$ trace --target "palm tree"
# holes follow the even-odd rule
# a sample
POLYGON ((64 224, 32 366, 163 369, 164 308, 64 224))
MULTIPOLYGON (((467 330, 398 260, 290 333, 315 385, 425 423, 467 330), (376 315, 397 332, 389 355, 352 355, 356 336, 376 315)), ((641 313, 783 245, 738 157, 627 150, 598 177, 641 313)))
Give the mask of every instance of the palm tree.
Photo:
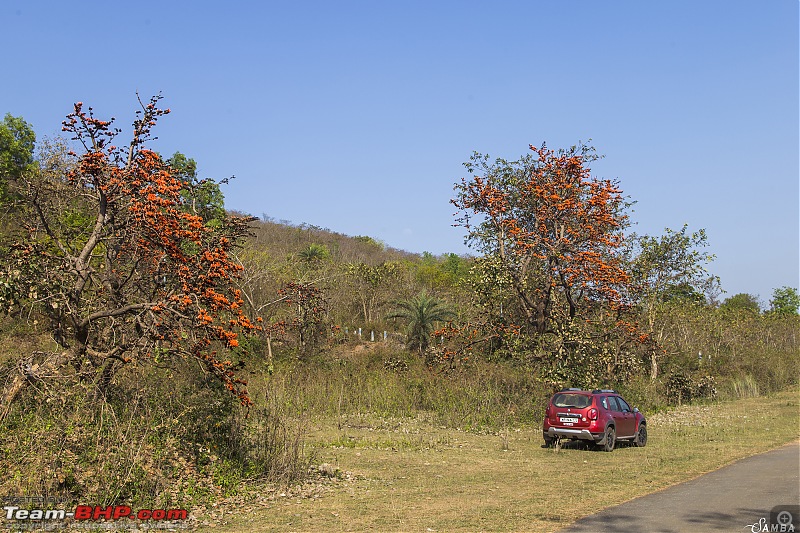
POLYGON ((298 255, 303 262, 310 265, 316 265, 328 259, 331 254, 326 246, 313 243, 306 248, 300 251, 298 255))
POLYGON ((435 323, 447 321, 455 317, 456 313, 437 297, 427 295, 424 291, 415 297, 394 301, 395 310, 388 314, 387 318, 394 319, 398 318, 407 322, 407 344, 410 350, 417 349, 421 355, 428 347, 435 323))

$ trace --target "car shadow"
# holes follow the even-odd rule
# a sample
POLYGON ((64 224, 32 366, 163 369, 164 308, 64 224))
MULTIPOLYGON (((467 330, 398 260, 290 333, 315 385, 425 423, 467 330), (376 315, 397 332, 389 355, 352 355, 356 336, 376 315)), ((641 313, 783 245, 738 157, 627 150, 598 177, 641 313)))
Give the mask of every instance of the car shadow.
MULTIPOLYGON (((585 440, 561 440, 560 449, 571 450, 581 450, 599 452, 603 451, 602 447, 597 446, 590 442, 585 440)), ((635 448, 633 441, 617 441, 615 444, 615 449, 635 448)), ((556 449, 560 446, 556 444, 550 445, 542 444, 541 448, 549 449, 556 449)))
POLYGON ((589 450, 594 448, 594 445, 588 441, 578 440, 563 440, 559 443, 555 443, 549 446, 544 444, 540 447, 545 448, 554 449, 577 450, 589 450))

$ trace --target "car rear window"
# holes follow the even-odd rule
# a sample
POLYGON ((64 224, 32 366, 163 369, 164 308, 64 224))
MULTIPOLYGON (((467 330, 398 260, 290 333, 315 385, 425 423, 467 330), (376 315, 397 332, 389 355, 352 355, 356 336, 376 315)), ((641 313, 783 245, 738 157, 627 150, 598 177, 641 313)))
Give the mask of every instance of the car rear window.
POLYGON ((564 407, 583 408, 588 407, 591 403, 591 396, 583 394, 573 393, 559 393, 554 396, 553 403, 556 407, 564 407))

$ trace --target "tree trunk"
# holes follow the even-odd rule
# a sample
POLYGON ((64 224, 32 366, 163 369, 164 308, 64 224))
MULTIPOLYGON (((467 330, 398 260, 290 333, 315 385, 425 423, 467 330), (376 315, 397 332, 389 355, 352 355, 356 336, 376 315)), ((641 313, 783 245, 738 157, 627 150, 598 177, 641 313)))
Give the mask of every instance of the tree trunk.
MULTIPOLYGON (((650 370, 650 379, 654 382, 658 376, 658 369, 657 352, 654 347, 651 353, 650 370)), ((648 314, 647 314, 649 329, 649 333, 652 335, 655 329, 655 322, 656 318, 655 315, 654 304, 650 303, 648 306, 648 314)), ((658 341, 658 345, 660 346, 663 339, 663 326, 659 332, 658 341)))
POLYGON ((26 360, 21 361, 18 365, 18 373, 11 382, 5 387, 0 398, 0 423, 9 415, 13 403, 28 383, 35 380, 40 379, 39 375, 49 375, 54 373, 68 361, 72 358, 70 352, 66 352, 46 354, 44 360, 40 363, 32 363, 33 355, 26 360))
POLYGON ((651 354, 651 362, 650 360, 651 366, 650 375, 651 381, 655 381, 658 376, 658 368, 657 355, 654 349, 651 354))
POLYGON ((106 393, 116 370, 116 360, 108 357, 105 361, 99 376, 95 383, 94 392, 94 400, 97 401, 104 399, 106 397, 106 393))

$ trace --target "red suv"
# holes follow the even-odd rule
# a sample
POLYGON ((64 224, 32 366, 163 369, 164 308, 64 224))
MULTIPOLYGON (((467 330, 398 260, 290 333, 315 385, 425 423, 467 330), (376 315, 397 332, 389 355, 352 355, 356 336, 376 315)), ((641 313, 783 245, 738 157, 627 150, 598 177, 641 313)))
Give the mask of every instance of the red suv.
POLYGON ((623 440, 632 441, 635 446, 644 447, 647 441, 647 428, 645 418, 637 408, 632 408, 615 390, 605 389, 592 391, 571 388, 562 390, 551 397, 545 412, 543 427, 543 437, 546 446, 550 446, 558 439, 565 439, 590 441, 609 452, 614 449, 616 441, 623 440))

